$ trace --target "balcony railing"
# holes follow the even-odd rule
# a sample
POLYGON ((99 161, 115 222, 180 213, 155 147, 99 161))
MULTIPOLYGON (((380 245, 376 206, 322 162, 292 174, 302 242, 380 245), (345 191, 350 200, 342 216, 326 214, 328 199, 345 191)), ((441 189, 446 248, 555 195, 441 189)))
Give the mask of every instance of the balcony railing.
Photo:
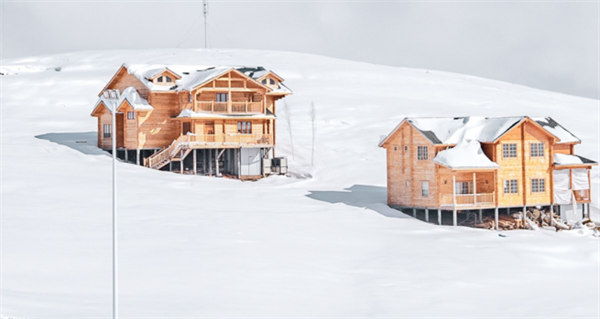
POLYGON ((479 193, 477 194, 442 194, 440 201, 440 206, 477 206, 493 204, 495 203, 495 193, 479 193))
POLYGON ((237 101, 222 102, 214 101, 196 101, 196 106, 197 110, 201 111, 217 113, 263 113, 263 102, 237 101))
POLYGON ((246 145, 272 145, 272 134, 226 134, 222 135, 208 134, 187 134, 188 138, 189 147, 192 148, 213 143, 227 144, 246 145))

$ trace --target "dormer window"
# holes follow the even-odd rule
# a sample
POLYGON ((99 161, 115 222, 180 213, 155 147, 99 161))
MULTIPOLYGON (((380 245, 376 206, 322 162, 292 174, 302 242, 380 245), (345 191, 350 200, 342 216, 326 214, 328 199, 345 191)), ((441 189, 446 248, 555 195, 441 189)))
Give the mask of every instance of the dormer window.
POLYGON ((157 78, 157 82, 160 83, 169 83, 173 82, 172 78, 170 76, 164 75, 165 76, 161 76, 157 78))
POLYGON ((271 85, 275 85, 275 83, 274 79, 269 79, 269 84, 271 85))

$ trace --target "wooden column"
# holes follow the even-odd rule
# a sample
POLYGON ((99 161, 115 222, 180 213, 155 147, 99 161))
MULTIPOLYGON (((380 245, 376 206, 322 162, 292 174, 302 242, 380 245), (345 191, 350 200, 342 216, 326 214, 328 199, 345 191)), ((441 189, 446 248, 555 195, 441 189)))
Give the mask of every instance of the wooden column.
POLYGON ((426 222, 429 222, 429 211, 426 207, 425 212, 425 218, 426 222))
POLYGON ((455 207, 453 210, 453 226, 457 226, 457 211, 455 207))
POLYGON ((437 214, 438 224, 441 225, 442 225, 442 220, 441 209, 438 209, 437 212, 438 216, 437 214))
POLYGON ((499 228, 498 224, 499 222, 499 208, 497 207, 495 207, 494 211, 495 225, 495 229, 498 230, 499 228))
POLYGON ((453 184, 452 182, 453 198, 453 203, 454 209, 456 206, 456 180, 454 172, 452 178, 453 184))
POLYGON ((476 179, 476 174, 474 171, 472 175, 473 181, 473 200, 475 206, 477 203, 477 196, 476 179))

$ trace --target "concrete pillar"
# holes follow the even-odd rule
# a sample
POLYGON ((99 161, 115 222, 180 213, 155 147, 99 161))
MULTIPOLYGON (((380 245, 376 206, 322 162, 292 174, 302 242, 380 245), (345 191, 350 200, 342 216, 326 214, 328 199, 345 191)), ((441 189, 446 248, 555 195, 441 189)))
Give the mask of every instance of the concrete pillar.
POLYGON ((193 174, 196 175, 197 175, 197 149, 195 149, 191 152, 193 152, 193 174))
POLYGON ((553 220, 554 210, 553 205, 550 205, 550 214, 549 212, 550 216, 549 214, 550 218, 550 226, 553 226, 553 220))
POLYGON ((453 212, 453 226, 457 226, 457 211, 454 207, 453 212))
POLYGON ((479 209, 479 215, 478 213, 479 222, 481 223, 483 222, 482 217, 483 217, 482 214, 482 209, 479 209))
POLYGON ((522 221, 525 221, 526 217, 526 213, 527 211, 525 206, 523 206, 522 213, 523 211, 522 217, 522 221))
POLYGON ((138 148, 136 148, 136 165, 140 165, 140 149, 138 148))
POLYGON ((429 222, 429 211, 426 207, 425 212, 425 218, 426 222, 429 222))
POLYGON ((124 155, 126 156, 124 156, 125 162, 128 162, 128 151, 126 148, 124 151, 124 155))
POLYGON ((498 230, 499 228, 498 223, 499 225, 499 208, 497 207, 495 207, 494 211, 495 225, 495 229, 498 230))
POLYGON ((417 214, 416 216, 417 212, 416 214, 416 208, 413 208, 413 217, 416 218, 417 214))
POLYGON ((438 220, 438 224, 441 225, 442 225, 442 220, 441 209, 439 209, 437 210, 438 216, 437 215, 438 220))

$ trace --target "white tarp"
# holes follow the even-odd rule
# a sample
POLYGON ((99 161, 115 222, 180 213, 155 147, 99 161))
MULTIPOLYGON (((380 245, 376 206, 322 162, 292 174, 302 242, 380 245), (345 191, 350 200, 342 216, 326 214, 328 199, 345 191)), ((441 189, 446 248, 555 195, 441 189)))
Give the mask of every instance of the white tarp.
POLYGON ((572 189, 575 190, 586 190, 590 188, 589 186, 588 175, 588 169, 573 169, 572 172, 572 189))
POLYGON ((572 192, 570 189, 570 184, 569 169, 563 170, 556 170, 553 172, 554 182, 554 202, 557 204, 567 204, 571 203, 572 192))
POLYGON ((560 219, 567 222, 571 224, 573 224, 581 220, 582 220, 582 204, 570 204, 568 205, 560 205, 560 219))

